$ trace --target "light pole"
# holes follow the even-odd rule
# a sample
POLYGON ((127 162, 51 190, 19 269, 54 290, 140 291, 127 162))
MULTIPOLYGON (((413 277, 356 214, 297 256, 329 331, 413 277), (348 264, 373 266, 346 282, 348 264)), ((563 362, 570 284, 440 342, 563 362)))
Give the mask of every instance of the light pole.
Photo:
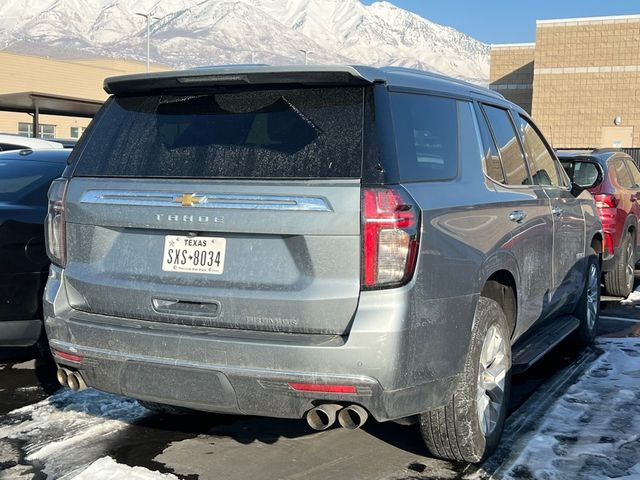
POLYGON ((308 55, 314 53, 313 51, 302 49, 298 50, 303 53, 304 53, 305 57, 305 65, 309 64, 308 63, 308 55))
POLYGON ((150 22, 152 18, 158 20, 161 18, 152 16, 152 12, 146 13, 139 13, 135 12, 135 15, 141 16, 146 18, 147 36, 147 44, 146 67, 146 71, 149 72, 150 62, 150 22))

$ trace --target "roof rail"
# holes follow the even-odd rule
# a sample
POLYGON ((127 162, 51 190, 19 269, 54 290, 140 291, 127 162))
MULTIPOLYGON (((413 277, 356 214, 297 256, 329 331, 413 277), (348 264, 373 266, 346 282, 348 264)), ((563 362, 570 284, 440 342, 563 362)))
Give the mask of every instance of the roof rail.
POLYGON ((412 68, 395 66, 380 67, 383 72, 394 73, 402 73, 431 78, 438 79, 454 83, 462 86, 469 87, 493 97, 504 98, 503 95, 487 87, 485 87, 463 80, 442 74, 412 68))
POLYGON ((604 148, 597 148, 593 149, 592 153, 616 153, 621 152, 621 149, 619 148, 608 147, 604 148))

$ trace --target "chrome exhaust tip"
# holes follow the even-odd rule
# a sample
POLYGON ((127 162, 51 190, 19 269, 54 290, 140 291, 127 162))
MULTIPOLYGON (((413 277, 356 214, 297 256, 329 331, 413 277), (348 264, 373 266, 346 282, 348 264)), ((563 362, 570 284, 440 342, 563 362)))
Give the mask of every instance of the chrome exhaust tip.
POLYGON ((67 384, 72 390, 76 391, 80 390, 80 383, 75 373, 71 372, 72 373, 67 374, 67 384))
POLYGON ((324 404, 307 411, 306 419, 310 427, 318 431, 322 431, 327 429, 335 423, 337 414, 343 407, 337 404, 324 404))
POLYGON ((362 407, 356 404, 343 408, 338 415, 338 422, 344 429, 353 430, 358 429, 364 425, 368 418, 368 412, 362 407))
POLYGON ((87 388, 87 386, 84 380, 79 372, 67 371, 67 381, 66 385, 74 391, 83 390, 87 388))
POLYGON ((58 368, 56 375, 57 381, 63 386, 67 386, 68 384, 67 372, 63 369, 62 368, 58 368))

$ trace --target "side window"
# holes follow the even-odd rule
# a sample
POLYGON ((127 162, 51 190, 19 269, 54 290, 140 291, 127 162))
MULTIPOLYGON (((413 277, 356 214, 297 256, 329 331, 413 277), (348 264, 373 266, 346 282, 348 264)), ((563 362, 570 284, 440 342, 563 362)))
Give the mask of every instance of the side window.
POLYGON ((525 161, 520 146, 514 126, 507 111, 503 109, 486 105, 482 105, 486 114, 500 153, 508 185, 530 185, 531 182, 525 161))
POLYGON ((584 187, 594 185, 598 179, 599 175, 599 171, 597 166, 594 163, 577 161, 574 167, 574 175, 571 177, 574 183, 580 186, 584 187))
POLYGON ((560 177, 554 157, 549 151, 538 133, 529 121, 525 118, 519 115, 518 120, 526 152, 527 152, 533 183, 538 185, 549 186, 559 186, 564 184, 560 177))
POLYGON ((634 184, 633 188, 640 188, 640 171, 635 163, 631 160, 627 160, 627 164, 631 173, 633 182, 634 184))
POLYGON ((480 133, 484 150, 483 154, 483 158, 487 175, 492 179, 502 184, 506 184, 506 180, 499 155, 484 115, 479 115, 478 118, 480 133))
POLYGON ((617 181, 619 185, 625 188, 633 188, 633 182, 623 160, 618 158, 611 161, 611 165, 614 169, 617 181))
POLYGON ((399 167, 400 179, 407 181, 431 181, 452 179, 457 175, 459 151, 458 144, 458 102, 454 99, 423 95, 395 93, 390 96, 398 154, 400 163, 399 167))

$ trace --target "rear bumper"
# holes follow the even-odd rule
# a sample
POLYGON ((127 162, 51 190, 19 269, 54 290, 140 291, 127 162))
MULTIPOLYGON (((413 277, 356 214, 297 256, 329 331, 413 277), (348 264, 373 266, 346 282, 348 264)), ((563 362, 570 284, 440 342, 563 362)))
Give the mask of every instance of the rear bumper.
MULTIPOLYGON (((84 313, 71 309, 66 299, 62 272, 54 266, 44 296, 45 324, 52 348, 84 357, 80 364, 57 357, 58 363, 79 370, 88 386, 136 398, 208 411, 300 419, 315 404, 327 402, 357 403, 365 407, 376 420, 383 421, 407 417, 448 402, 457 383, 468 344, 468 338, 455 320, 443 318, 455 331, 456 345, 442 347, 443 338, 432 338, 433 345, 415 345, 429 329, 436 333, 439 327, 425 322, 412 326, 407 321, 410 287, 363 295, 348 337, 247 332, 224 329, 187 327, 84 313), (293 390, 288 383, 338 384, 356 386, 355 394, 304 392, 293 390)), ((469 296, 430 301, 435 312, 451 311, 454 319, 465 305, 472 309, 475 299, 469 296)))
POLYGON ((0 273, 0 322, 16 320, 29 320, 41 317, 41 304, 42 294, 47 277, 47 271, 36 271, 38 272, 0 273))
POLYGON ((41 308, 42 291, 46 280, 46 273, 40 272, 22 273, 8 273, 0 274, 0 346, 11 346, 26 347, 35 344, 38 340, 42 331, 41 308))
POLYGON ((34 345, 39 339, 42 332, 42 320, 37 319, 31 320, 24 320, 0 321, 0 347, 28 347, 34 345))

